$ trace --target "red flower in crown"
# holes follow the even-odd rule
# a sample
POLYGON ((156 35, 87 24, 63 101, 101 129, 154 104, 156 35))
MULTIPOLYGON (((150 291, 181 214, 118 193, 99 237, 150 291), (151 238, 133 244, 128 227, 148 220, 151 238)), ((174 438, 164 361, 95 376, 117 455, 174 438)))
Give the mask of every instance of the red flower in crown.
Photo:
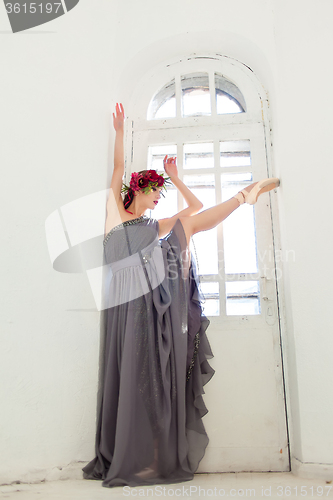
POLYGON ((141 176, 141 174, 134 172, 131 176, 130 185, 129 187, 134 191, 138 191, 141 189, 138 183, 141 176))
POLYGON ((148 187, 150 181, 149 176, 148 176, 145 174, 140 177, 138 181, 138 185, 140 189, 148 187))
POLYGON ((150 177, 150 178, 153 182, 157 182, 161 176, 154 170, 147 170, 147 174, 146 175, 150 177))
POLYGON ((164 178, 163 174, 159 175, 155 170, 148 170, 143 174, 141 174, 136 172, 132 173, 129 186, 124 183, 121 192, 126 194, 130 189, 133 191, 139 191, 142 189, 146 194, 150 191, 152 187, 163 187, 165 190, 166 188, 165 184, 170 182, 169 177, 164 178))

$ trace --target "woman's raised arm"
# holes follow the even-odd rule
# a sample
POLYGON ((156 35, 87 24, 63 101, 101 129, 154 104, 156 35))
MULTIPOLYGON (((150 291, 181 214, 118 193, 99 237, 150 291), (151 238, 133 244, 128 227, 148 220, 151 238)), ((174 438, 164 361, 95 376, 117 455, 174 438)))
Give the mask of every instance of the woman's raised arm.
POLYGON ((117 103, 116 106, 115 113, 113 113, 113 123, 116 133, 114 151, 114 166, 108 198, 106 207, 107 211, 105 226, 105 234, 109 231, 116 225, 122 222, 121 214, 125 213, 124 211, 122 197, 121 195, 122 181, 124 174, 124 110, 122 104, 117 103))
POLYGON ((162 237, 169 233, 177 219, 180 217, 184 217, 193 215, 198 213, 204 205, 202 203, 178 177, 178 172, 176 164, 176 158, 172 157, 168 158, 166 154, 163 162, 165 171, 170 178, 172 182, 177 188, 183 196, 185 200, 188 205, 188 207, 182 210, 172 217, 159 220, 159 236, 162 237))
POLYGON ((121 200, 121 193, 122 181, 124 173, 124 120, 125 118, 124 109, 121 103, 119 105, 117 102, 116 106, 115 113, 113 113, 113 123, 116 134, 114 150, 114 168, 110 187, 112 190, 115 198, 117 202, 121 200))

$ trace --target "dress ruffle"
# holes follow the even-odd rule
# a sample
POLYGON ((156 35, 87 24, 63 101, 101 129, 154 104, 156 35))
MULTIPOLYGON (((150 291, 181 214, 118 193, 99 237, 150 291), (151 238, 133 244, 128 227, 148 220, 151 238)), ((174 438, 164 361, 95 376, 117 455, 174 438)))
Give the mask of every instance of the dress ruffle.
POLYGON ((202 298, 198 286, 198 279, 193 258, 190 273, 191 278, 189 282, 188 341, 188 357, 192 353, 188 371, 186 389, 186 423, 187 435, 189 443, 189 459, 192 469, 195 473, 204 454, 209 441, 201 418, 209 412, 203 399, 204 387, 214 375, 215 371, 210 365, 208 360, 214 358, 206 333, 206 331, 210 323, 208 319, 203 315, 201 306, 202 298))

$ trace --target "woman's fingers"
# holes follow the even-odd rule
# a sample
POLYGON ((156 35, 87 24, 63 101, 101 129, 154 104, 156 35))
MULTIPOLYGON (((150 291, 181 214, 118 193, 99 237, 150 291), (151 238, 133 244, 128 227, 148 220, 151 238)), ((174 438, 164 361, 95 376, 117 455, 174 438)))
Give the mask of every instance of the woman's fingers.
POLYGON ((124 110, 122 104, 116 103, 116 112, 117 118, 120 114, 121 115, 124 117, 124 110))
POLYGON ((124 109, 122 104, 116 103, 115 109, 115 113, 111 113, 113 114, 113 119, 117 121, 117 123, 123 122, 125 118, 124 109))
POLYGON ((168 165, 175 164, 176 164, 176 157, 168 157, 168 155, 166 155, 163 160, 163 163, 168 165))

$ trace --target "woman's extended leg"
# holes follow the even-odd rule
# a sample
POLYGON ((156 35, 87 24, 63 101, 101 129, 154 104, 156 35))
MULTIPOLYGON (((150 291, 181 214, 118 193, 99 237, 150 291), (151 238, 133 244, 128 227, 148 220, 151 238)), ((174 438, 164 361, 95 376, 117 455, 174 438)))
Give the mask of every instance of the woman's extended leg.
MULTIPOLYGON (((213 207, 203 211, 193 216, 181 218, 181 220, 186 236, 187 242, 189 242, 192 235, 198 232, 212 229, 228 217, 234 210, 240 206, 240 203, 237 198, 233 197, 232 198, 213 207)), ((257 182, 255 182, 245 188, 243 191, 250 192, 257 182)), ((261 193, 267 191, 271 190, 273 185, 272 184, 261 189, 261 193)), ((245 196, 242 193, 241 196, 245 196)))

